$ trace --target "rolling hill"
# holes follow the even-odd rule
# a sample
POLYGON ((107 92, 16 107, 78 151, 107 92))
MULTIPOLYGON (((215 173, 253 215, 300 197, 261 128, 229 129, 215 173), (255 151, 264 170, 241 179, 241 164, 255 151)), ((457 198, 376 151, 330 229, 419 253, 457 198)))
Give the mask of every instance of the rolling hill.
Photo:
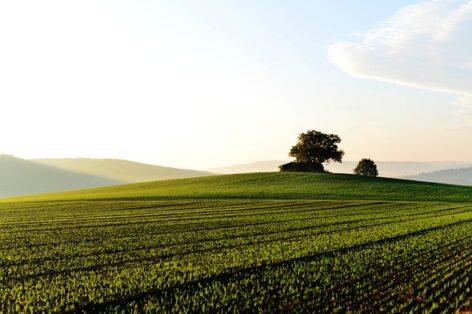
POLYGON ((117 159, 101 159, 79 158, 66 158, 64 159, 37 159, 33 161, 46 165, 53 166, 61 169, 97 176, 104 177, 124 183, 140 182, 162 180, 195 177, 213 175, 211 172, 166 167, 117 159))
POLYGON ((41 193, 55 191, 60 191, 111 185, 123 183, 120 181, 110 178, 70 171, 22 159, 7 155, 0 155, 0 196, 6 196, 41 193))
POLYGON ((465 185, 472 185, 472 167, 467 168, 450 169, 432 172, 422 173, 418 175, 405 177, 405 179, 408 179, 420 181, 433 182, 450 184, 465 185))
POLYGON ((8 155, 0 155, 0 197, 72 190, 129 183, 201 176, 212 174, 208 172, 157 166, 133 162, 124 160, 106 159, 49 159, 27 160, 8 155))
MULTIPOLYGON (((472 166, 472 162, 450 162, 446 161, 442 162, 400 162, 376 161, 381 177, 398 177, 416 175, 425 172, 429 172, 451 168, 472 166)), ((275 172, 279 170, 278 166, 289 161, 275 161, 261 161, 250 163, 230 166, 210 169, 211 172, 226 174, 261 172, 275 172)), ((331 163, 326 166, 326 170, 336 173, 347 173, 351 174, 357 163, 356 161, 351 161, 347 160, 342 163, 331 163)))
POLYGON ((252 173, 203 177, 140 183, 91 189, 18 198, 17 200, 47 200, 108 199, 181 199, 185 198, 196 199, 213 199, 217 198, 230 199, 238 198, 249 199, 337 199, 415 201, 472 201, 472 187, 459 186, 385 178, 375 178, 343 174, 287 173, 252 173))

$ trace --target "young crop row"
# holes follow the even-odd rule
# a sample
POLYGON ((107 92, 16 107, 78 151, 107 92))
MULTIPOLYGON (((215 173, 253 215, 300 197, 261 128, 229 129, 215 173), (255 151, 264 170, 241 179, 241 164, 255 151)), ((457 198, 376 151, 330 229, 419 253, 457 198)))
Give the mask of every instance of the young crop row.
POLYGON ((121 310, 126 309, 157 311, 225 311, 240 310, 273 312, 300 309, 319 311, 357 311, 361 312, 390 311, 396 312, 433 310, 450 311, 471 305, 472 247, 472 205, 461 203, 423 203, 356 201, 238 200, 181 200, 177 201, 98 201, 4 204, 0 206, 0 312, 121 310))
MULTIPOLYGON (((471 257, 461 253, 472 248, 472 239, 463 237, 462 232, 472 226, 468 225, 447 227, 443 229, 374 243, 367 245, 289 261, 245 269, 174 289, 160 291, 147 296, 140 295, 130 299, 124 304, 119 301, 105 304, 107 308, 119 309, 133 305, 138 309, 167 311, 174 310, 181 311, 198 310, 204 305, 208 310, 227 311, 242 309, 271 312, 278 312, 301 308, 315 312, 343 312, 350 311, 371 313, 380 311, 399 312, 419 312, 433 310, 452 312, 459 307, 470 305, 470 299, 471 257), (444 243, 443 231, 452 235, 451 242, 444 243)), ((102 304, 88 309, 103 309, 102 304)))

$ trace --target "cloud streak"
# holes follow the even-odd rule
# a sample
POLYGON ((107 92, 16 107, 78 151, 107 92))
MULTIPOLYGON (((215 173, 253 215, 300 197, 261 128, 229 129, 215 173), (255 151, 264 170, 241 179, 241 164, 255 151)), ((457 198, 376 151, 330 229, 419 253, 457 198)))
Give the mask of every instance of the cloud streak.
POLYGON ((337 42, 328 48, 328 58, 330 62, 340 69, 355 77, 379 80, 412 87, 451 93, 459 96, 461 103, 469 103, 472 95, 472 0, 430 0, 406 7, 397 12, 394 16, 377 27, 362 35, 359 40, 351 42, 337 42))

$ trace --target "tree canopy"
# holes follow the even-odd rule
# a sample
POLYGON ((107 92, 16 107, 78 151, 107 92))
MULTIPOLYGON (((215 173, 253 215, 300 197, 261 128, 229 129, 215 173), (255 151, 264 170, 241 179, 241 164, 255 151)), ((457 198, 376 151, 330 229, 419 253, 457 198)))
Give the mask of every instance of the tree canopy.
POLYGON ((296 162, 313 163, 320 165, 326 162, 334 161, 337 162, 342 162, 342 159, 344 152, 338 148, 338 144, 341 142, 341 138, 337 135, 333 134, 327 134, 313 130, 309 130, 308 132, 302 133, 298 136, 298 142, 291 149, 288 156, 295 157, 296 162))
POLYGON ((378 173, 377 166, 373 160, 369 159, 361 159, 358 164, 354 170, 354 174, 374 177, 378 176, 378 173))

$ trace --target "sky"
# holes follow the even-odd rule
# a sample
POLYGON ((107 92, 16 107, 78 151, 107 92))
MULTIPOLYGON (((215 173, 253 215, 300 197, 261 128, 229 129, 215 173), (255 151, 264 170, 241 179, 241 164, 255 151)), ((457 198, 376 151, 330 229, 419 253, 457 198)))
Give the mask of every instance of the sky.
POLYGON ((346 159, 355 160, 366 157, 386 161, 472 161, 472 0, 393 1, 365 0, 292 0, 116 1, 16 0, 0 2, 0 152, 24 158, 63 157, 119 158, 168 166, 202 169, 262 160, 285 160, 299 133, 312 129, 340 135, 346 159))

